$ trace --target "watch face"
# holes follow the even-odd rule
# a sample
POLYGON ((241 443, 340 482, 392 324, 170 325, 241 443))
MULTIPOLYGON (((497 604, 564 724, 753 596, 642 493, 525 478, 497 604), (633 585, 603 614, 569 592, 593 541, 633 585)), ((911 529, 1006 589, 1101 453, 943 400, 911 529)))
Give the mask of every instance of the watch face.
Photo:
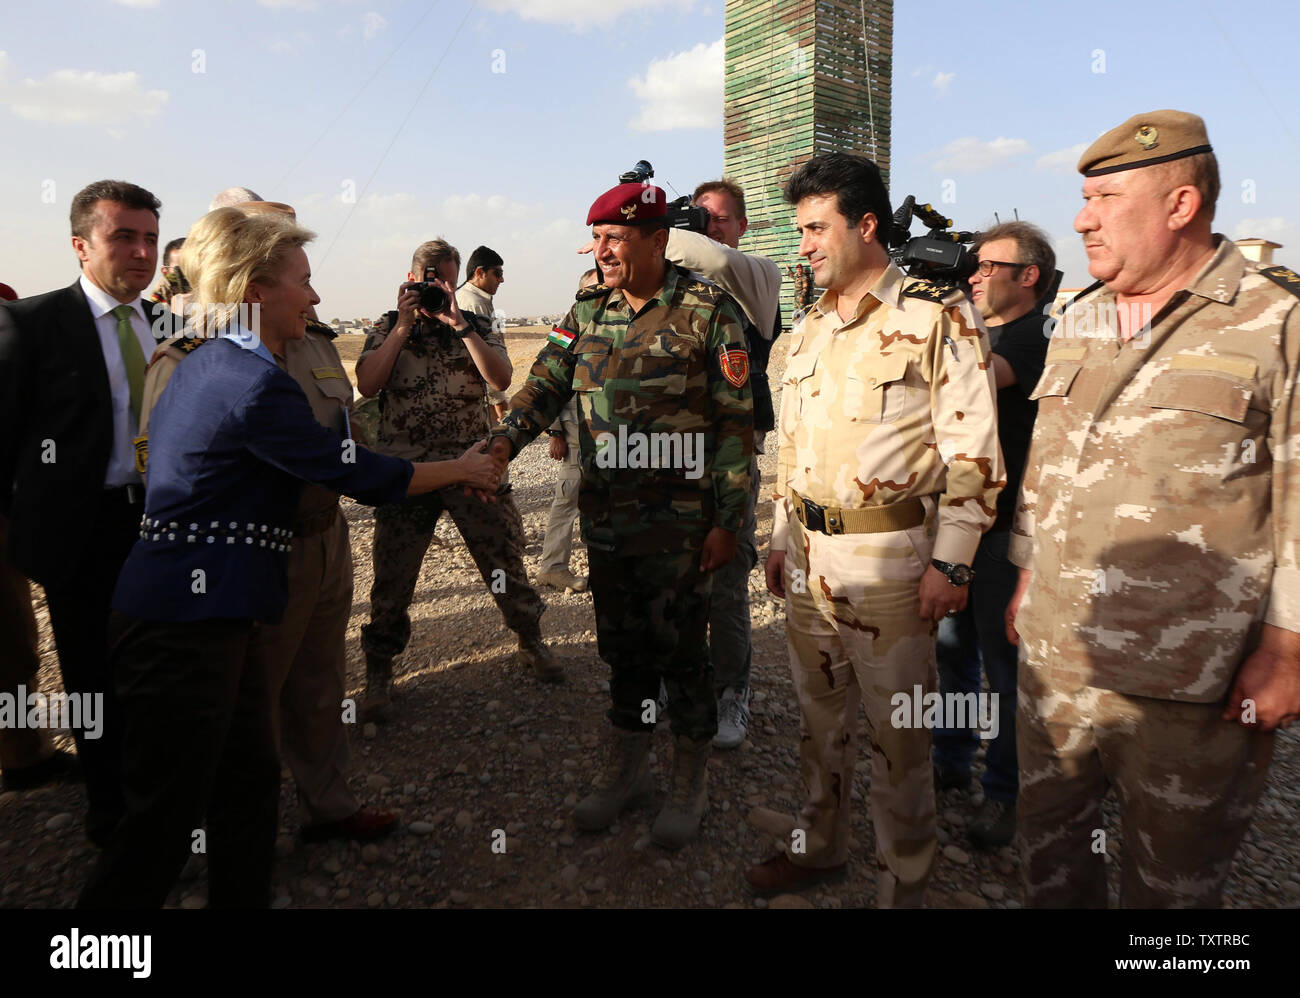
POLYGON ((972 569, 963 565, 957 565, 952 568, 949 578, 950 582, 954 585, 959 586, 967 585, 973 580, 974 574, 972 569))

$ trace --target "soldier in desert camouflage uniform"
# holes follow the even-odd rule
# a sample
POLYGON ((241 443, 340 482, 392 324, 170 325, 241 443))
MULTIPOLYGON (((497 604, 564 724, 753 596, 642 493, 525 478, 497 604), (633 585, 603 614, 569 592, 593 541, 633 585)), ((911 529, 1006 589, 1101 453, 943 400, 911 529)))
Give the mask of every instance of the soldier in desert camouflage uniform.
POLYGON ((1022 573, 1008 612, 1008 638, 1020 640, 1018 747, 1022 790, 1018 816, 1027 902, 1038 907, 1107 905, 1101 801, 1109 785, 1119 792, 1124 832, 1120 904, 1141 907, 1215 906, 1265 780, 1275 729, 1300 713, 1300 577, 1295 543, 1300 527, 1300 412, 1293 397, 1300 366, 1300 278, 1284 268, 1253 264, 1211 226, 1219 185, 1217 165, 1200 117, 1168 109, 1137 116, 1094 141, 1079 161, 1085 204, 1076 219, 1097 282, 1067 306, 1053 337, 1035 393, 1039 409, 1009 554, 1022 573))
POLYGON ((848 153, 817 156, 794 173, 786 189, 816 281, 828 290, 794 326, 783 384, 771 551, 766 564, 768 587, 786 603, 790 662, 802 716, 800 747, 808 798, 788 850, 749 870, 746 878, 758 894, 782 893, 845 876, 860 700, 865 707, 872 753, 871 792, 878 869, 877 900, 881 907, 921 906, 936 854, 935 806, 928 727, 894 726, 894 694, 927 694, 936 688, 935 626, 938 619, 965 606, 971 563, 982 533, 992 522, 1004 474, 996 436, 995 394, 986 336, 977 313, 960 291, 907 277, 887 258, 880 229, 892 216, 876 164, 848 153))
MULTIPOLYGON (((456 487, 376 508, 371 619, 362 629, 362 645, 367 661, 367 692, 362 712, 381 720, 391 692, 392 660, 405 649, 410 637, 409 608, 425 554, 443 510, 451 516, 507 624, 519 637, 520 656, 543 681, 559 681, 564 673, 542 641, 539 619, 545 607, 529 582, 523 565, 524 531, 518 510, 509 494, 501 494, 495 503, 483 504, 456 487)), ((398 310, 386 314, 370 328, 356 367, 358 389, 368 397, 382 390, 377 452, 420 460, 437 460, 485 437, 483 403, 486 382, 500 389, 510 386, 511 369, 502 334, 490 330, 482 336, 457 307, 453 296, 446 312, 434 317, 417 310, 418 294, 402 284, 398 310)), ((459 254, 442 240, 423 243, 415 252, 408 282, 436 276, 450 296, 459 268, 459 254)))
POLYGON ((600 197, 589 212, 597 260, 607 283, 582 292, 566 317, 558 324, 493 439, 492 450, 503 462, 550 426, 572 394, 578 398, 582 481, 579 504, 596 614, 600 656, 611 666, 611 722, 615 730, 607 769, 594 792, 576 806, 575 821, 586 831, 611 824, 621 809, 650 794, 648 755, 660 680, 665 684, 675 743, 672 792, 651 831, 654 841, 674 849, 695 836, 707 804, 706 767, 716 726, 716 707, 706 637, 712 572, 733 558, 749 491, 752 448, 752 400, 739 309, 723 290, 664 260, 666 199, 660 188, 624 183, 600 197), (644 463, 635 454, 675 440, 677 451, 644 463))

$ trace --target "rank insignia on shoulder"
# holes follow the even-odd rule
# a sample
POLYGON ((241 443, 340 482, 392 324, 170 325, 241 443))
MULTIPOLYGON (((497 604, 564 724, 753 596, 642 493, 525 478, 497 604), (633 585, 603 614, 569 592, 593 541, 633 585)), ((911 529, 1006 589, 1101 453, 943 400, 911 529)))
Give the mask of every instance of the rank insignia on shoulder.
POLYGON ((580 301, 589 300, 607 294, 611 289, 602 283, 588 288, 580 289, 575 296, 575 301, 580 301))
POLYGON ((565 350, 569 350, 577 337, 576 333, 554 326, 548 337, 548 342, 556 345, 565 350))
POLYGON ((318 320, 312 320, 308 319, 306 324, 307 330, 324 336, 332 340, 337 337, 336 331, 330 326, 318 320))
POLYGON ((208 340, 204 337, 200 336, 182 336, 175 339, 168 344, 179 350, 183 353, 188 354, 202 345, 208 340))
POLYGON ((953 289, 950 285, 926 279, 914 279, 905 284, 902 293, 906 296, 936 302, 941 302, 952 293, 953 289))
POLYGON ((146 473, 147 468, 148 450, 148 434, 133 438, 134 452, 134 460, 135 470, 142 475, 146 473))
POLYGON ((1259 273, 1300 298, 1300 275, 1289 268, 1281 266, 1260 269, 1259 273))
POLYGON ((727 348, 723 346, 719 347, 720 369, 727 382, 737 388, 743 387, 747 380, 749 371, 749 361, 748 354, 745 350, 738 348, 727 348))

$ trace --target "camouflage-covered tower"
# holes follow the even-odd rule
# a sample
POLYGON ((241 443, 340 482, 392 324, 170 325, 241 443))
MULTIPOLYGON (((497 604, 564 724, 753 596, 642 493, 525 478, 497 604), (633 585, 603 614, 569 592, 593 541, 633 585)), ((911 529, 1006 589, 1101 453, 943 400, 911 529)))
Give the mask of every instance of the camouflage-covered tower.
MULTIPOLYGON (((745 188, 749 229, 741 248, 774 259, 781 267, 797 262, 798 239, 793 226, 793 211, 782 201, 782 190, 792 171, 817 153, 836 151, 854 152, 872 157, 889 179, 893 0, 726 0, 724 173, 745 188)), ((788 279, 783 285, 783 312, 788 318, 794 289, 788 279)))

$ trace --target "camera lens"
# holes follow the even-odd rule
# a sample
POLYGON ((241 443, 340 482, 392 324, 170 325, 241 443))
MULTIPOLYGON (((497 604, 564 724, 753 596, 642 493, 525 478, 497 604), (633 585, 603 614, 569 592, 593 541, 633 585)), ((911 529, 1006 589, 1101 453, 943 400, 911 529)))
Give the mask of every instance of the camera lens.
POLYGON ((423 283, 419 288, 419 307, 430 313, 439 313, 445 311, 450 304, 449 297, 443 289, 432 283, 423 283))

